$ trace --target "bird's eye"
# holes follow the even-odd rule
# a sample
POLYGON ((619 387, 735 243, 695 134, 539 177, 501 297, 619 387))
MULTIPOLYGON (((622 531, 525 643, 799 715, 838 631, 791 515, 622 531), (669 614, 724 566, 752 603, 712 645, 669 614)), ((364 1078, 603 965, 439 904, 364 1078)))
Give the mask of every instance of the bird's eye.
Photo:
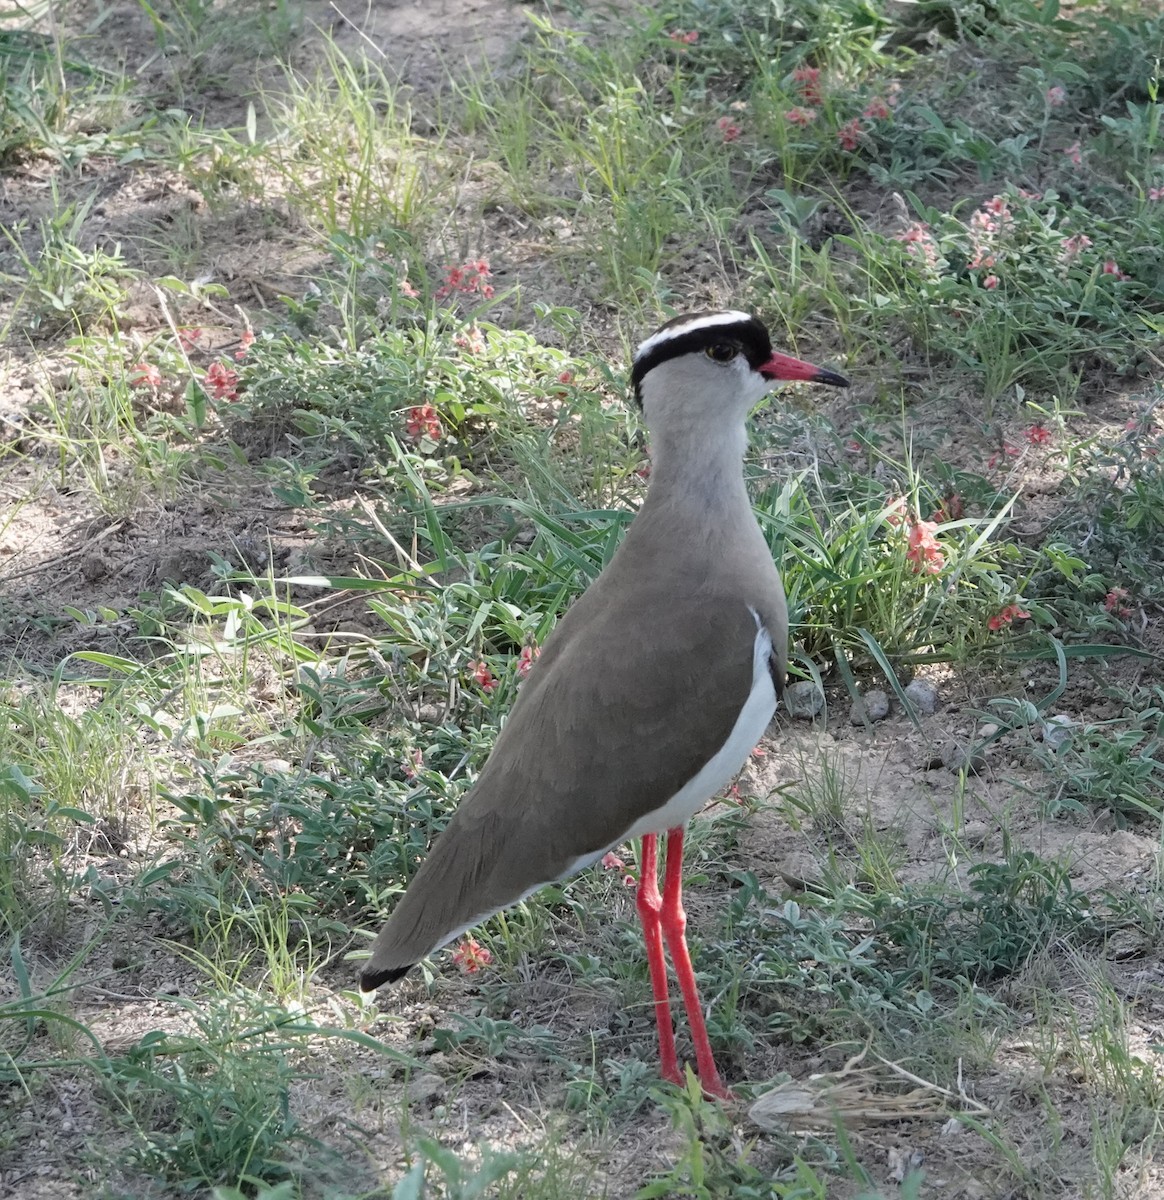
POLYGON ((739 352, 739 348, 731 343, 721 342, 707 347, 706 352, 707 356, 716 362, 725 363, 735 358, 739 352))

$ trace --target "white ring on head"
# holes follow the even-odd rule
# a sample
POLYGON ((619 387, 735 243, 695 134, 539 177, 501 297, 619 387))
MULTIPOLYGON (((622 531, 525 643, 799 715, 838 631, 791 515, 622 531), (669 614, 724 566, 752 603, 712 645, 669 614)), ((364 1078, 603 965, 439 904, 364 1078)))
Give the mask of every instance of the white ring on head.
POLYGON ((753 321, 752 315, 741 311, 730 310, 699 315, 681 323, 665 327, 639 344, 634 356, 635 362, 661 344, 696 330, 753 321))

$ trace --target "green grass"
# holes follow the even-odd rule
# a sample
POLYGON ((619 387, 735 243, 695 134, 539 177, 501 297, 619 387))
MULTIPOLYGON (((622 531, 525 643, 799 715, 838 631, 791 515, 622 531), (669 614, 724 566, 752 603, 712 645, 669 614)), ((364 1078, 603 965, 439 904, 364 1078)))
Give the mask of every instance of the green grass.
POLYGON ((55 1170, 126 1197, 758 1197, 922 1195, 970 1176, 1031 1197, 1122 1196, 1159 1145, 1160 1060, 1133 971, 1158 954, 1164 755, 1158 664, 1164 525, 1160 388, 1164 199, 1159 62, 1164 23, 1151 5, 919 3, 890 13, 860 0, 691 0, 605 19, 593 8, 516 12, 511 57, 474 68, 448 53, 440 87, 403 88, 368 40, 320 34, 297 4, 139 3, 82 30, 62 3, 0 6, 0 170, 13 205, 0 247, 0 639, 0 954, 12 970, 0 996, 0 1076, 6 1087, 0 1170, 24 1179, 60 1095, 84 1098, 55 1170), (922 1081, 944 1090, 941 1117, 905 1130, 926 1161, 888 1183, 883 1151, 830 1118, 783 1133, 657 1081, 650 982, 624 870, 594 871, 546 890, 475 931, 492 962, 468 974, 441 956, 373 1008, 350 991, 369 937, 482 767, 535 649, 610 557, 644 491, 648 455, 622 370, 633 343, 674 312, 716 304, 754 308, 784 346, 853 376, 846 398, 787 391, 754 419, 748 485, 789 594, 795 672, 826 687, 827 725, 784 724, 733 798, 694 824, 687 848, 691 939, 716 1054, 744 1101, 812 1072, 839 1078, 864 1051, 878 1104, 888 1108, 922 1081), (895 704, 887 725, 850 726, 850 698, 878 686, 895 704), (918 671, 940 682, 943 705, 926 718, 904 691, 918 671), (968 1132, 938 1137, 950 1115, 968 1132))

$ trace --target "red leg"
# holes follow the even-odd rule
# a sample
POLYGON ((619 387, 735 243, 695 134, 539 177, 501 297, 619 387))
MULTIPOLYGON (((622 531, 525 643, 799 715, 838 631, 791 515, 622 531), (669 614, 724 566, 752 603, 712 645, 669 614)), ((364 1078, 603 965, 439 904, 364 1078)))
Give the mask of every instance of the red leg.
POLYGON ((640 876, 636 897, 636 904, 643 927, 648 963, 653 993, 660 1048, 660 1074, 667 1081, 683 1087, 684 1078, 678 1067, 669 998, 666 964, 664 954, 660 913, 663 908, 663 901, 658 888, 656 835, 649 834, 642 837, 640 876))
POLYGON ((686 915, 682 902, 682 868, 684 837, 683 826, 668 831, 664 889, 660 919, 661 928, 675 969, 686 1009, 695 1050, 699 1077, 705 1093, 723 1099, 732 1099, 732 1094, 723 1083, 716 1067, 707 1033, 695 977, 685 938, 686 915))

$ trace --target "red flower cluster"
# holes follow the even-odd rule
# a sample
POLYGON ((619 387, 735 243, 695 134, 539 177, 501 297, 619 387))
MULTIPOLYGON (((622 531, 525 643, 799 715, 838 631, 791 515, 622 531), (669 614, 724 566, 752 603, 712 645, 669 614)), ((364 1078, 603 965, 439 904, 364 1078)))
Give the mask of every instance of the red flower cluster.
POLYGON ((951 489, 939 503, 938 507, 931 515, 931 521, 938 523, 961 520, 964 515, 964 504, 960 495, 951 489))
POLYGON ((139 388, 148 387, 156 391, 162 386, 163 378, 159 368, 152 364, 142 361, 135 365, 131 370, 128 380, 131 387, 139 388))
POLYGON ((476 974, 482 967, 490 965, 492 959, 491 952, 471 937, 466 937, 453 953, 453 961, 467 974, 476 974))
POLYGON ((698 32, 693 30, 689 31, 676 29, 669 32, 668 37, 674 41, 686 45, 690 45, 696 43, 700 36, 698 32))
POLYGON ((523 646, 518 656, 517 673, 520 678, 524 678, 528 675, 533 664, 540 655, 542 649, 534 644, 528 644, 523 646))
POLYGON ((1092 245, 1092 241, 1086 234, 1078 234, 1061 239, 1060 243, 1061 249, 1061 257, 1064 262, 1072 262, 1085 249, 1092 245))
POLYGON ((817 109, 806 107, 794 106, 785 113, 785 120, 790 124, 801 127, 805 127, 817 119, 818 113, 817 109))
POLYGON ((914 221, 904 232, 894 235, 895 239, 904 243, 910 256, 920 261, 927 267, 932 269, 937 266, 939 254, 937 243, 926 224, 914 221))
POLYGON ((716 127, 720 131, 722 138, 725 143, 733 142, 739 139, 742 133, 742 128, 736 124, 731 117, 725 116, 719 119, 716 123, 716 127))
POLYGON ((987 470, 993 470, 1000 462, 1004 462, 1007 457, 1017 457, 1022 453, 1019 448, 1004 442, 1003 447, 1001 452, 997 452, 991 456, 987 463, 987 470))
POLYGON ((908 547, 905 558, 911 562, 918 573, 938 574, 945 565, 945 552, 936 537, 937 524, 930 522, 918 520, 909 522, 908 533, 908 547))
POLYGON ((792 72, 792 79, 800 85, 800 93, 805 102, 810 105, 819 106, 823 101, 823 91, 820 81, 821 69, 802 65, 792 72))
POLYGON ((1051 432, 1043 426, 1039 424, 1035 424, 1024 430, 1024 436, 1031 445, 1042 445, 1051 441, 1053 436, 1051 432))
POLYGON ((460 266, 451 265, 447 267, 445 282, 436 290, 436 297, 440 300, 456 293, 469 295, 479 294, 486 299, 491 299, 494 295, 494 287, 487 282, 491 275, 489 261, 483 258, 464 263, 460 266))
POLYGON ((1130 279, 1130 276, 1122 270, 1114 260, 1108 259, 1102 265, 1102 273, 1113 276, 1118 280, 1124 281, 1130 279))
POLYGON ((884 98, 876 96, 866 106, 862 114, 866 119, 881 120, 889 119, 893 112, 884 98))
POLYGON ((854 118, 841 126, 837 132, 837 138, 843 150, 850 151, 858 149, 862 126, 859 118, 854 118))
POLYGON ((485 352, 486 344, 481 329, 474 323, 464 330, 456 333, 453 338, 454 345, 470 354, 479 354, 485 352))
POLYGON ((484 692, 490 693, 497 688, 497 681, 485 661, 473 661, 468 664, 471 677, 484 692))
POLYGON ((239 374, 222 362, 214 362, 207 369, 204 382, 215 400, 235 401, 238 397, 239 374))
POLYGON ((1030 613, 1023 610, 1018 603, 1010 603, 988 620, 988 626, 990 630, 996 632, 1011 625, 1014 620, 1029 619, 1030 613))
POLYGON ((239 340, 239 346, 234 355, 235 361, 241 361, 245 358, 250 346, 254 344, 255 340, 255 334, 249 329, 244 329, 239 340))
POLYGON ((426 436, 433 441, 439 441, 443 435, 443 428, 439 417, 431 404, 425 404, 421 406, 415 406, 409 409, 406 427, 409 436, 415 438, 426 436))
POLYGON ((1104 609, 1118 618, 1126 618, 1131 616, 1131 609, 1122 602, 1127 599, 1129 594, 1125 588, 1113 587, 1107 594, 1104 601, 1104 609))

